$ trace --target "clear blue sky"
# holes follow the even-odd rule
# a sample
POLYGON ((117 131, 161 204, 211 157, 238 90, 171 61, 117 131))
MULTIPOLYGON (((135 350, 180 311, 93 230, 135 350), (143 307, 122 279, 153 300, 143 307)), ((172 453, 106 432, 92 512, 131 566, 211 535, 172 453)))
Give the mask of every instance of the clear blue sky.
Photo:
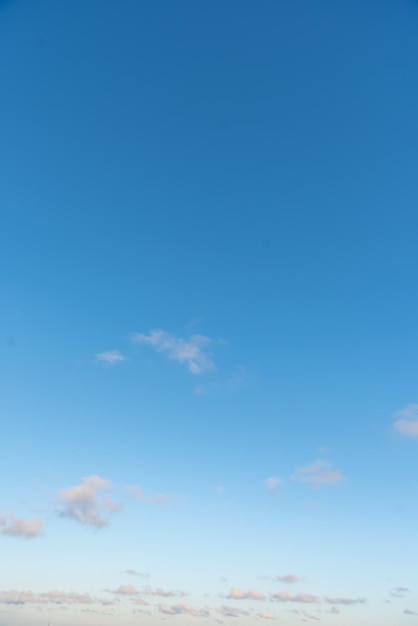
POLYGON ((151 626, 163 619, 171 625, 277 623, 287 626, 318 619, 326 626, 390 626, 417 622, 418 330, 418 2, 411 0, 200 0, 64 0, 0 1, 0 155, 1 357, 0 626, 151 626))

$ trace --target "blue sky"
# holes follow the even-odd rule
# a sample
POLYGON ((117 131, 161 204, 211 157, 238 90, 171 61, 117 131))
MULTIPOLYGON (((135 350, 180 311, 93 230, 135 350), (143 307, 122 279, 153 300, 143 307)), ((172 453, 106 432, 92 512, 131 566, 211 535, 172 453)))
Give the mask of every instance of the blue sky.
POLYGON ((295 624, 318 621, 331 626, 414 624, 418 619, 416 476, 418 472, 417 287, 418 3, 411 0, 318 0, 177 2, 12 0, 0 3, 0 147, 1 363, 0 626, 68 626, 180 624, 295 624))

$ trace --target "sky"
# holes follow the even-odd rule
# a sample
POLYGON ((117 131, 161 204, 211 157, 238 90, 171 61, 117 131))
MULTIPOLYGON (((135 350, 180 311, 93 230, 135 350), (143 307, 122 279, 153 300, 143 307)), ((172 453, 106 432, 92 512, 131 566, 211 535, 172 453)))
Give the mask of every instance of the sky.
POLYGON ((325 626, 384 626, 418 624, 418 366, 418 158, 418 3, 414 0, 199 0, 60 0, 12 0, 0 2, 0 354, 0 626, 152 626, 163 621, 169 626, 321 623, 325 626))

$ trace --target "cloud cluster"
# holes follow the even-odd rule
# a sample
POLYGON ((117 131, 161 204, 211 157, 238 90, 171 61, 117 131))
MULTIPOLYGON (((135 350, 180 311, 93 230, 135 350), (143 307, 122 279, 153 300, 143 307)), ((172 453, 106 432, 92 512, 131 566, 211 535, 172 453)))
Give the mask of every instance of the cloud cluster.
POLYGON ((319 488, 324 485, 336 485, 342 481, 343 477, 340 471, 336 469, 328 462, 322 460, 318 460, 307 466, 298 468, 292 476, 292 480, 306 484, 314 488, 319 488))
POLYGON ((106 493, 112 488, 112 484, 107 480, 96 475, 92 475, 82 479, 81 484, 65 489, 61 490, 59 494, 61 507, 59 513, 61 517, 65 517, 73 519, 83 524, 97 528, 108 526, 109 522, 109 514, 120 509, 122 506, 114 502, 108 497, 104 498, 99 494, 106 493))
POLYGON ((138 333, 134 333, 131 338, 133 342, 149 346, 157 351, 166 355, 168 359, 172 360, 185 365, 192 374, 198 375, 204 372, 216 368, 208 353, 208 347, 212 342, 208 337, 201 335, 195 335, 187 339, 177 337, 163 330, 158 329, 151 331, 149 335, 138 333))
POLYGON ((0 517, 0 534, 16 537, 33 538, 38 537, 42 532, 44 528, 44 523, 39 519, 33 519, 25 520, 12 515, 7 517, 0 517))
POLYGON ((109 601, 94 597, 87 593, 68 592, 57 590, 53 590, 41 593, 35 593, 31 591, 22 591, 10 590, 10 591, 0 591, 0 603, 4 604, 13 605, 38 604, 49 604, 70 605, 77 604, 90 605, 96 603, 106 606, 110 606, 115 604, 115 602, 109 601))
POLYGON ((394 416, 396 419, 393 426, 396 432, 409 437, 418 437, 418 404, 410 404, 402 409, 395 412, 394 416))
POLYGON ((232 599, 239 600, 243 599, 258 600, 265 600, 265 595, 259 591, 255 589, 249 589, 248 591, 244 591, 240 589, 236 588, 232 588, 229 592, 225 597, 228 599, 232 599))

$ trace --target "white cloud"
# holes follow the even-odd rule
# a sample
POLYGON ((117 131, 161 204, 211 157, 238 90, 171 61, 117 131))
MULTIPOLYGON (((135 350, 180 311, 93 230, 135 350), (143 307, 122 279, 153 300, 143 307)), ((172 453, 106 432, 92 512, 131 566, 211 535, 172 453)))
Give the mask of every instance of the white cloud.
POLYGON ((115 365, 128 359, 120 351, 116 350, 108 351, 96 354, 96 360, 100 362, 104 363, 108 365, 115 365))
POLYGON ((179 338, 166 332, 166 331, 157 329, 151 331, 149 335, 138 333, 132 334, 132 341, 144 345, 148 345, 156 350, 165 354, 170 359, 185 365, 190 372, 196 375, 215 368, 215 365, 207 353, 207 348, 211 344, 211 340, 207 337, 202 335, 195 335, 187 339, 179 338))
POLYGON ((17 537, 32 538, 38 537, 42 532, 44 527, 44 523, 38 519, 25 520, 12 515, 12 516, 0 518, 0 534, 17 537))
POLYGON ((60 516, 71 518, 83 524, 99 528, 108 526, 109 522, 109 513, 119 510, 122 506, 112 501, 108 496, 104 499, 99 496, 99 492, 105 492, 111 489, 112 485, 110 482, 96 475, 92 475, 82 479, 82 484, 71 487, 60 491, 59 495, 61 505, 60 516))
POLYGON ((291 478, 295 481, 307 484, 315 488, 318 488, 324 485, 336 485, 342 481, 343 477, 340 471, 336 469, 328 462, 322 460, 318 460, 310 465, 304 467, 298 468, 291 478))
POLYGON ((265 600, 265 595, 255 589, 250 589, 246 592, 240 589, 236 588, 231 588, 230 592, 226 596, 227 599, 242 599, 261 600, 265 600))
POLYGON ((128 486, 127 489, 132 495, 136 500, 149 504, 167 504, 171 499, 168 494, 160 493, 156 494, 152 496, 148 496, 145 494, 140 486, 128 486))
POLYGON ((276 617, 273 613, 269 612, 262 612, 257 614, 257 617, 264 619, 275 620, 276 618, 276 617))
POLYGON ((397 418, 393 426, 396 431, 401 434, 407 436, 414 437, 418 437, 418 404, 409 404, 408 406, 402 409, 395 412, 394 417, 397 418))
POLYGON ((271 600, 279 602, 292 602, 306 604, 316 603, 319 602, 319 598, 311 594, 304 593, 294 594, 288 591, 284 591, 280 592, 272 593, 270 595, 271 600))
POLYGON ((278 493, 279 490, 283 483, 283 481, 280 477, 274 476, 273 476, 266 479, 265 479, 264 483, 267 490, 274 495, 278 493))

